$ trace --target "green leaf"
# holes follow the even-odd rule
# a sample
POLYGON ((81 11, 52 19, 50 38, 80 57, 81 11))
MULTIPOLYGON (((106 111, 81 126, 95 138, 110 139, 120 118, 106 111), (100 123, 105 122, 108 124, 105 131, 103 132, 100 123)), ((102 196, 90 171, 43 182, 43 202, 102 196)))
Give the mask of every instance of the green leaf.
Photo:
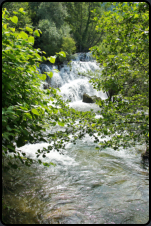
POLYGON ((46 61, 47 60, 45 56, 42 56, 42 61, 46 61))
POLYGON ((63 127, 64 125, 64 123, 63 123, 59 121, 58 120, 58 125, 63 127))
POLYGON ((43 162, 40 160, 38 160, 38 163, 41 164, 43 162))
POLYGON ((67 57, 66 56, 65 52, 61 51, 57 54, 63 57, 67 57))
POLYGON ((6 127, 8 131, 9 131, 13 130, 7 125, 6 127))
POLYGON ((114 55, 108 55, 109 58, 114 58, 116 56, 114 55))
POLYGON ((23 10, 25 9, 21 8, 20 7, 19 12, 23 12, 23 10))
POLYGON ((18 17, 16 16, 12 16, 14 17, 10 17, 10 19, 13 23, 17 23, 18 21, 18 17))
POLYGON ((50 56, 52 57, 48 57, 48 59, 51 63, 55 63, 55 61, 56 57, 54 56, 50 56))
POLYGON ((54 69, 54 71, 58 73, 59 72, 61 72, 57 69, 54 69))
POLYGON ((51 79, 53 75, 53 72, 47 72, 47 74, 51 79))
POLYGON ((10 28, 12 32, 15 32, 15 28, 10 28))
POLYGON ((24 113, 24 116, 27 118, 32 119, 32 115, 29 113, 24 113))
POLYGON ((45 80, 46 78, 46 74, 38 74, 38 76, 41 80, 45 80))
POLYGON ((26 30, 31 33, 33 32, 33 29, 29 27, 26 27, 26 30))
POLYGON ((35 30, 34 33, 34 35, 40 37, 39 31, 37 30, 35 30))
POLYGON ((43 165, 49 167, 51 165, 56 166, 56 164, 52 163, 53 162, 47 163, 48 162, 43 162, 43 165))
POLYGON ((38 111, 36 111, 38 110, 33 108, 32 110, 31 110, 33 114, 35 114, 39 116, 40 115, 38 111))
POLYGON ((4 24, 3 27, 5 29, 7 29, 7 24, 4 24))
POLYGON ((28 38, 28 42, 32 43, 33 45, 34 43, 34 38, 35 37, 31 36, 28 38))
POLYGON ((49 167, 50 165, 50 164, 46 162, 44 163, 43 161, 43 165, 49 167))
POLYGON ((28 37, 27 33, 26 33, 23 31, 22 30, 19 34, 19 38, 20 37, 24 39, 28 39, 28 37))
POLYGON ((51 162, 48 164, 55 166, 56 166, 56 164, 51 162))

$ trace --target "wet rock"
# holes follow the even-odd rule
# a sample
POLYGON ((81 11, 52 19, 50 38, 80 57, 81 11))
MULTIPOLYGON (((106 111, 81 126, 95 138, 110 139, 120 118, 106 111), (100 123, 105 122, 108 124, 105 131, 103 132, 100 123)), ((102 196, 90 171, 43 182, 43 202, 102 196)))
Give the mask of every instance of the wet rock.
POLYGON ((94 102, 92 97, 85 93, 83 95, 83 102, 88 103, 94 103, 94 102))
POLYGON ((92 98, 95 103, 96 101, 97 100, 101 100, 101 98, 96 96, 95 94, 95 96, 91 96, 91 98, 92 98))
POLYGON ((43 89, 49 89, 50 86, 48 85, 50 84, 44 83, 43 85, 43 89))
POLYGON ((47 66, 49 65, 43 64, 42 63, 39 67, 42 74, 45 72, 49 72, 50 70, 51 69, 47 66))
POLYGON ((149 147, 148 147, 145 152, 144 151, 141 155, 143 159, 149 159, 149 147))
POLYGON ((97 99, 98 100, 101 100, 101 98, 96 96, 97 95, 93 96, 89 96, 88 94, 84 93, 83 96, 83 102, 88 103, 95 103, 97 99))

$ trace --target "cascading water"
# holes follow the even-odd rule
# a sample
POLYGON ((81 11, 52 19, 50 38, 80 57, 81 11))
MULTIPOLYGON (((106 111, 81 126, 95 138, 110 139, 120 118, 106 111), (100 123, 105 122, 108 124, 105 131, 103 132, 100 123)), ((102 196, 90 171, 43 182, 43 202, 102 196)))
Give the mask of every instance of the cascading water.
POLYGON ((73 107, 78 110, 88 110, 93 107, 98 110, 100 109, 94 104, 89 105, 89 104, 82 102, 83 96, 84 92, 85 93, 91 96, 95 95, 102 98, 102 99, 106 99, 107 95, 101 91, 97 91, 93 89, 92 85, 89 82, 89 78, 82 75, 84 74, 90 72, 88 71, 94 72, 97 70, 99 70, 101 74, 101 70, 99 66, 96 62, 92 57, 90 53, 80 53, 76 55, 75 60, 71 61, 70 65, 65 65, 61 68, 59 73, 55 72, 54 69, 58 69, 58 67, 56 66, 49 66, 44 64, 40 65, 41 73, 51 71, 53 72, 53 76, 51 79, 47 78, 46 80, 51 86, 56 88, 60 88, 61 91, 60 94, 65 101, 67 100, 71 101, 70 106, 73 107))
MULTIPOLYGON (((17 169, 16 182, 13 193, 5 196, 11 203, 18 214, 12 223, 30 224, 34 223, 47 224, 56 223, 79 224, 144 224, 148 222, 149 218, 149 192, 148 169, 147 165, 143 165, 141 158, 140 146, 126 150, 122 148, 118 151, 109 148, 99 151, 95 149, 95 143, 93 143, 93 138, 87 134, 82 140, 78 140, 76 145, 68 143, 62 155, 55 151, 50 152, 45 159, 45 161, 56 163, 55 168, 54 166, 47 168, 41 165, 33 165, 29 168, 25 166, 18 170, 17 169)), ((55 73, 50 81, 47 77, 47 82, 53 86, 60 88, 60 93, 64 100, 70 99, 70 106, 80 110, 100 109, 95 103, 91 104, 82 102, 82 97, 84 93, 91 95, 95 95, 105 99, 107 95, 102 92, 98 92, 92 88, 87 77, 82 76, 82 73, 89 71, 94 71, 100 68, 92 58, 90 54, 82 54, 77 54, 75 61, 74 59, 70 65, 65 65, 61 68, 59 73, 55 73)), ((33 159, 36 158, 36 150, 50 145, 46 143, 41 143, 37 144, 27 144, 20 149, 33 159)), ((58 67, 43 64, 40 68, 40 72, 53 70, 58 67)))

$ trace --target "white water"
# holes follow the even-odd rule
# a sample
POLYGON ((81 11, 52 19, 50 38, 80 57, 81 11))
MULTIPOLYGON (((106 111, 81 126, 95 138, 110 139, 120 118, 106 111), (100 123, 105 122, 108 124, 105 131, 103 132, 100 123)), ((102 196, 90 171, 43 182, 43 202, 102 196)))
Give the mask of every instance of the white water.
MULTIPOLYGON (((34 223, 49 224, 53 223, 82 224, 142 224, 147 223, 149 215, 148 204, 148 168, 144 166, 141 160, 141 154, 140 149, 143 149, 143 146, 127 149, 121 148, 118 152, 110 148, 96 151, 96 145, 93 140, 87 133, 82 140, 78 140, 76 144, 68 143, 63 151, 64 155, 60 155, 57 151, 53 150, 48 154, 46 158, 39 157, 42 161, 56 163, 56 167, 52 166, 47 168, 42 165, 34 165, 30 168, 26 167, 23 168, 17 173, 19 189, 17 186, 13 197, 14 208, 23 213, 22 220, 20 217, 17 223, 34 223)), ((54 73, 51 83, 54 87, 59 86, 63 100, 70 100, 70 107, 83 111, 94 109, 96 112, 100 108, 95 104, 90 104, 82 102, 82 96, 84 92, 90 95, 96 95, 105 100, 106 96, 103 92, 98 92, 92 88, 88 78, 80 75, 81 73, 89 71, 94 71, 99 69, 99 67, 89 54, 78 54, 75 60, 71 62, 71 67, 64 64, 59 73, 54 73)), ((44 147, 48 147, 49 143, 28 144, 18 149, 26 153, 31 158, 36 159, 36 151, 44 147)), ((45 71, 53 70, 55 66, 51 67, 47 65, 43 65, 45 71)))
POLYGON ((53 72, 53 76, 50 81, 51 85, 51 86, 60 88, 61 91, 60 94, 65 101, 67 100, 71 101, 71 106, 77 108, 81 107, 83 111, 84 107, 88 108, 86 107, 89 105, 82 102, 83 94, 86 93, 91 96, 95 95, 102 98, 102 99, 106 99, 107 95, 101 91, 94 90, 92 86, 89 82, 89 78, 83 76, 82 77, 83 73, 94 72, 97 70, 99 70, 101 74, 101 69, 95 60, 91 61, 86 61, 86 60, 90 59, 90 53, 87 53, 85 57, 85 61, 80 61, 79 60, 80 56, 82 56, 82 54, 77 55, 76 59, 73 61, 71 61, 70 65, 64 65, 61 69, 59 73, 55 72, 54 69, 59 69, 55 66, 41 65, 42 71, 51 71, 53 72))

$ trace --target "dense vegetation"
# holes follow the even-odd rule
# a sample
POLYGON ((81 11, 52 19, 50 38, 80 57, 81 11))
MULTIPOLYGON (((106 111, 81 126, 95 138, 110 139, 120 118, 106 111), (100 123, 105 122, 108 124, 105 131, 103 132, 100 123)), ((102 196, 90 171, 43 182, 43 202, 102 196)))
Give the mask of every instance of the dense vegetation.
MULTIPOLYGON (((18 22, 18 18, 25 14, 23 8, 20 8, 18 12, 14 11, 14 16, 9 16, 9 12, 4 8, 2 16, 3 21, 2 36, 2 61, 3 65, 2 72, 2 143, 3 165, 6 170, 11 167, 18 168, 17 159, 28 166, 34 161, 29 158, 22 158, 26 155, 15 149, 16 145, 20 147, 28 142, 33 143, 43 141, 51 143, 48 149, 38 150, 37 153, 37 158, 38 158, 41 153, 43 157, 54 148, 58 150, 64 147, 64 142, 69 141, 68 133, 69 135, 68 126, 73 129, 74 134, 79 128, 74 126, 74 123, 77 118, 84 117, 85 113, 76 112, 74 109, 69 109, 56 93, 56 89, 52 88, 45 90, 40 90, 40 81, 46 79, 46 73, 40 75, 37 69, 40 63, 40 62, 48 60, 52 63, 55 63, 56 56, 64 57, 67 55, 62 51, 55 56, 46 58, 40 49, 34 49, 33 46, 35 38, 40 36, 40 30, 34 29, 31 25, 18 29, 15 28, 18 22), (55 126, 57 124, 63 127, 66 123, 67 129, 65 133, 59 131, 53 134, 48 134, 47 138, 44 138, 44 132, 48 128, 55 126), (12 153, 14 157, 10 156, 8 162, 8 157, 7 153, 12 153), (50 100, 53 104, 49 104, 50 100), (14 158, 17 160, 14 163, 14 158), (57 141, 59 137, 61 139, 57 141)), ((51 77, 54 75, 50 71, 47 75, 51 77)), ((41 163, 41 160, 37 159, 38 162, 41 163)), ((83 125, 79 125, 80 129, 83 125)), ((50 165, 45 163, 44 163, 44 165, 50 165)))
MULTIPOLYGON (((8 153, 13 153, 15 158, 27 165, 32 164, 32 159, 23 160, 22 156, 20 151, 16 151, 15 146, 21 147, 28 142, 32 143, 40 141, 53 142, 48 149, 41 151, 37 150, 37 159, 41 153, 45 157, 47 153, 54 147, 58 150, 64 147, 64 142, 69 141, 69 131, 50 134, 45 139, 43 131, 49 126, 55 126, 57 122, 61 126, 71 127, 73 132, 73 141, 84 136, 86 132, 95 137, 95 142, 98 143, 98 148, 103 147, 111 146, 116 149, 123 144, 124 147, 137 144, 135 142, 145 143, 149 146, 149 117, 148 113, 149 103, 149 71, 148 67, 149 63, 148 29, 149 23, 148 13, 149 9, 147 3, 111 3, 105 4, 89 2, 57 3, 59 2, 26 2, 18 3, 8 2, 2 5, 8 9, 3 10, 2 43, 2 62, 3 64, 2 73, 2 139, 3 161, 8 153), (39 88, 41 79, 46 80, 46 74, 39 74, 37 68, 40 62, 48 60, 54 64, 57 57, 68 57, 73 53, 77 51, 87 51, 90 47, 97 60, 104 68, 101 76, 93 76, 92 83, 96 89, 106 91, 109 98, 104 101, 98 101, 103 118, 95 119, 93 112, 78 112, 73 109, 69 109, 56 93, 56 89, 51 88, 43 91, 39 88), (100 138, 111 134, 112 140, 99 143, 99 139, 95 134, 97 132, 100 138), (80 119, 80 124, 76 126, 73 125, 76 119, 80 119), (60 141, 56 142, 58 137, 60 137, 60 141), (52 105, 47 104, 52 101, 52 105)), ((7 163, 12 167, 17 168, 17 164, 10 161, 7 163)), ((47 75, 53 76, 51 72, 47 75)))
MULTIPOLYGON (((149 145, 149 7, 147 3, 121 3, 75 2, 5 2, 3 5, 2 18, 2 167, 3 171, 7 172, 12 168, 16 170, 21 163, 29 166, 33 163, 33 159, 26 158, 26 154, 16 149, 28 143, 34 143, 42 141, 49 143, 49 147, 37 150, 37 162, 46 166, 54 164, 39 160, 39 156, 45 157, 53 148, 59 151, 65 147, 65 143, 71 141, 75 143, 77 139, 80 139, 87 133, 95 138, 94 142, 97 144, 97 149, 108 147, 110 146, 116 150, 121 146, 126 147, 133 146, 138 143, 145 144, 147 150, 149 145), (96 118, 94 112, 79 112, 69 107, 57 94, 57 89, 52 88, 44 90, 40 88, 41 80, 46 80, 46 74, 39 74, 37 69, 40 63, 46 61, 54 63, 58 57, 61 62, 64 59, 70 60, 71 55, 76 52, 89 50, 90 49, 103 69, 101 75, 96 73, 92 75, 92 79, 90 81, 97 90, 102 90, 107 93, 109 99, 96 101, 100 107, 102 117, 96 118), (52 128, 57 124, 65 128, 65 132, 61 131, 45 134, 46 128, 52 128), (105 138, 108 134, 112 139, 100 142, 100 138, 105 138), (72 130, 72 141, 69 136, 72 130), (75 125, 77 119, 79 120, 79 124, 75 125)), ((52 72, 47 73, 48 76, 53 77, 52 72)), ((3 189, 6 180, 3 176, 3 189)))
MULTIPOLYGON (((33 30, 31 26, 29 27, 27 26, 19 32, 15 31, 15 27, 10 27, 9 22, 17 24, 18 20, 17 15, 24 15, 25 13, 21 7, 19 11, 14 13, 15 15, 11 17, 9 17, 8 13, 5 9, 3 12, 2 46, 3 55, 2 60, 3 65, 2 74, 2 141, 3 157, 5 157, 6 153, 10 152, 14 153, 15 158, 19 158, 23 162, 19 152, 15 151, 15 142, 18 147, 24 145, 27 141, 34 142, 39 139, 42 140, 42 131, 45 124, 43 118, 46 112, 49 113, 50 109, 47 108, 47 104, 51 98, 46 99, 45 96, 51 93, 55 95, 55 91, 53 89, 49 90, 45 93, 39 89, 40 79, 45 80, 46 76, 45 74, 42 75, 38 74, 37 68, 39 64, 39 62, 46 58, 40 56, 41 51, 38 49, 33 49, 34 37, 40 35, 38 30, 33 30)), ((17 165, 10 162, 8 164, 17 169, 17 165)), ((54 62, 56 58, 49 58, 50 62, 54 62)), ((24 163, 27 165, 33 160, 28 160, 24 163)), ((56 110, 55 108, 51 110, 53 114, 56 110)))
POLYGON ((103 126, 105 134, 113 136, 112 140, 106 142, 105 146, 111 146, 118 149, 119 145, 129 146, 138 142, 142 143, 146 143, 147 147, 149 144, 149 8, 148 4, 143 2, 138 4, 134 3, 113 3, 112 14, 109 10, 104 13, 99 20, 96 12, 94 11, 95 15, 94 20, 97 21, 96 30, 99 32, 104 32, 105 37, 100 46, 95 46, 91 49, 96 57, 97 61, 103 66, 103 69, 101 77, 94 77, 91 81, 95 88, 99 90, 101 89, 107 93, 109 97, 107 101, 102 101, 98 102, 101 108, 101 114, 103 115, 103 119, 98 120, 96 125, 98 131, 100 131, 100 126, 103 126))
POLYGON ((88 51, 90 47, 91 47, 102 42, 102 33, 98 33, 95 29, 96 23, 93 19, 93 15, 92 10, 94 9, 101 15, 103 11, 108 7, 102 3, 92 2, 24 2, 18 3, 8 2, 3 4, 3 8, 7 7, 7 9, 12 17, 14 11, 23 8, 26 12, 26 16, 19 15, 19 20, 16 26, 16 30, 20 27, 24 27, 26 25, 31 25, 35 27, 35 29, 40 29, 42 32, 39 37, 35 37, 34 48, 41 48, 41 50, 45 51, 47 56, 53 55, 57 52, 61 51, 64 47, 66 52, 68 56, 75 52, 81 52, 88 51))

